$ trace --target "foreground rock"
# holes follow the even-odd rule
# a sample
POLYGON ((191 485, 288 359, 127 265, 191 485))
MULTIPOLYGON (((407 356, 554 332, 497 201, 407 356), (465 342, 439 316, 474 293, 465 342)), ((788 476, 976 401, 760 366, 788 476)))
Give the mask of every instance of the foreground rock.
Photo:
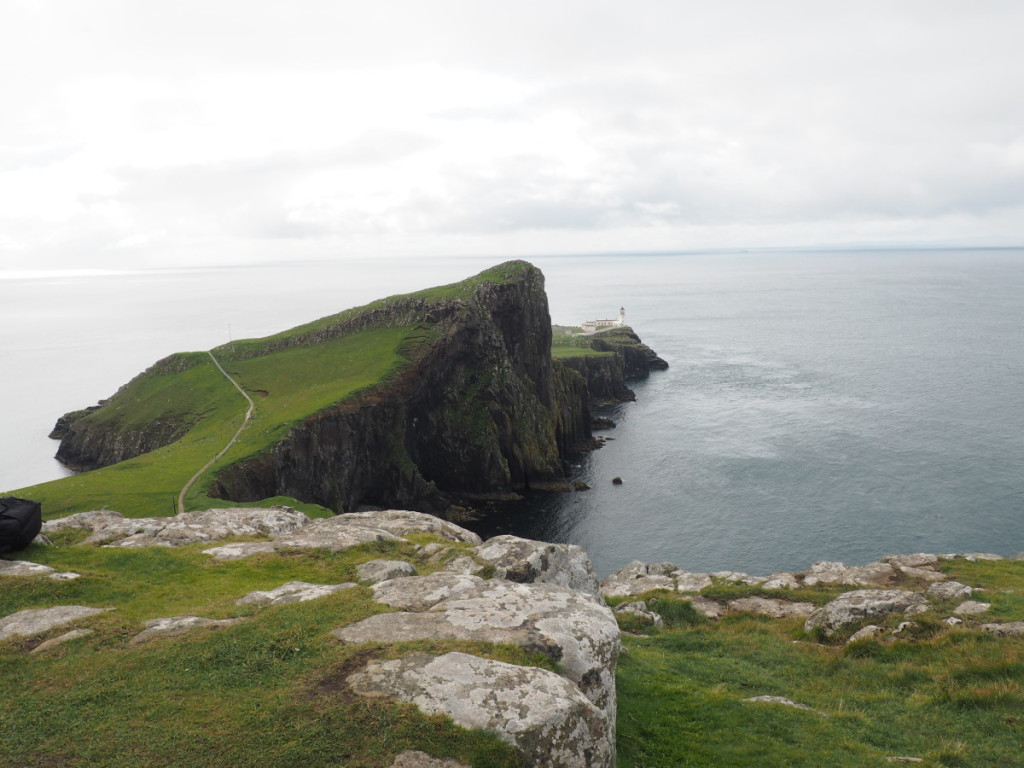
MULTIPOLYGON (((337 630, 332 634, 347 643, 396 642, 424 639, 449 639, 511 644, 545 654, 558 663, 567 677, 613 721, 615 709, 615 668, 619 651, 619 630, 611 610, 582 593, 548 584, 523 584, 491 579, 437 603, 424 612, 402 612, 378 614, 337 630)), ((410 582, 410 596, 405 604, 414 604, 421 599, 423 582, 419 579, 398 579, 386 584, 393 601, 410 582)))
POLYGON ((51 629, 112 610, 107 608, 97 608, 71 605, 73 606, 58 606, 42 609, 26 609, 10 615, 0 620, 0 640, 4 640, 14 637, 29 637, 47 632, 51 629))
POLYGON ((236 605, 242 606, 246 605, 273 606, 303 602, 322 597, 341 591, 356 587, 356 583, 350 582, 331 585, 313 584, 300 581, 293 581, 285 584, 275 589, 266 591, 254 591, 236 601, 236 605))
POLYGON ((508 535, 502 535, 491 538, 473 551, 477 557, 494 566, 494 577, 522 583, 549 583, 599 596, 600 588, 588 554, 582 547, 568 544, 554 544, 530 540, 508 535))
POLYGON ((866 619, 878 618, 892 613, 901 612, 909 615, 928 605, 926 598, 918 593, 901 590, 876 590, 866 589, 846 593, 813 612, 805 623, 805 631, 811 632, 817 629, 823 630, 826 636, 830 636, 843 626, 866 619))
POLYGON ((613 730, 605 712, 595 706, 569 681, 552 672, 532 667, 521 667, 461 653, 450 653, 442 656, 419 654, 384 662, 371 662, 364 670, 349 677, 347 682, 357 694, 368 696, 383 696, 415 704, 419 710, 429 715, 446 715, 465 728, 488 730, 522 750, 529 764, 557 768, 610 768, 615 760, 613 730))
POLYGON ((82 543, 130 548, 152 546, 175 546, 212 541, 223 538, 262 535, 275 535, 293 531, 310 523, 307 515, 287 507, 247 508, 213 509, 194 512, 188 512, 165 518, 126 518, 119 513, 105 510, 81 513, 43 523, 43 531, 49 533, 76 528, 89 530, 93 533, 82 543))

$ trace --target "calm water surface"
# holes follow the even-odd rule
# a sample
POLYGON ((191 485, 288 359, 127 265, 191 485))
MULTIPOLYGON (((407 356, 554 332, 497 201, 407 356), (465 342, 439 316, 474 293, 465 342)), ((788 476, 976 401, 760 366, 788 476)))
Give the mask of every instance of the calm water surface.
MULTIPOLYGON (((568 324, 611 315, 624 304, 630 324, 672 367, 634 386, 638 401, 611 409, 618 425, 606 447, 583 458, 577 471, 594 489, 580 493, 532 497, 504 522, 482 521, 479 528, 585 545, 602 575, 633 559, 668 560, 692 570, 740 569, 758 573, 805 567, 817 558, 860 563, 897 551, 988 551, 1011 555, 1024 549, 1024 412, 1019 393, 1024 374, 1024 250, 985 250, 562 257, 532 259, 546 274, 553 322, 568 324)), ((0 330, 5 355, 20 375, 2 384, 4 445, 0 452, 0 487, 13 488, 60 476, 47 433, 57 415, 104 397, 155 360, 174 351, 209 348, 234 337, 265 335, 385 295, 463 278, 494 260, 452 259, 408 262, 359 262, 5 281, 18 289, 0 330)))

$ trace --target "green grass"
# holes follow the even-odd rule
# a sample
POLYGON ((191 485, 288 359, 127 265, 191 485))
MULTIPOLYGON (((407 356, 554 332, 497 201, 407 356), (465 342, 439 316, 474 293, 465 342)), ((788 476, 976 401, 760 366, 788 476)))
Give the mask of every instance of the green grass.
POLYGON ((458 649, 514 663, 551 663, 514 647, 459 643, 410 643, 393 646, 344 646, 330 635, 331 630, 383 610, 364 586, 306 603, 270 608, 236 607, 233 601, 253 590, 273 588, 294 579, 328 584, 354 580, 356 564, 379 557, 404 557, 425 573, 433 567, 415 557, 412 545, 387 543, 362 546, 339 554, 322 551, 277 553, 234 562, 220 562, 201 554, 199 546, 129 550, 70 546, 71 534, 63 534, 56 549, 34 547, 18 556, 83 574, 78 581, 60 583, 41 578, 6 578, 0 596, 0 617, 20 609, 62 604, 79 604, 116 609, 76 624, 94 629, 94 634, 36 656, 27 652, 39 639, 0 641, 0 697, 9 716, 17 712, 17 727, 0 728, 0 766, 233 766, 371 767, 388 765, 399 750, 421 749, 479 766, 520 766, 520 755, 493 735, 466 731, 441 718, 421 716, 413 707, 355 697, 348 692, 343 679, 372 658, 389 658, 415 651, 442 653, 458 649), (128 645, 146 619, 174 615, 246 618, 234 627, 128 645))
POLYGON ((552 338, 552 357, 556 359, 576 357, 601 356, 615 355, 612 351, 597 351, 590 347, 589 337, 570 336, 563 333, 554 332, 552 338))
MULTIPOLYGON (((1004 766, 1024 764, 1020 751, 1024 730, 1024 645, 1020 640, 947 627, 936 619, 949 614, 938 610, 935 617, 914 618, 924 628, 913 641, 865 642, 849 646, 816 644, 803 634, 801 620, 781 621, 740 614, 715 622, 674 619, 675 628, 652 632, 649 636, 626 636, 618 673, 619 727, 619 768, 686 766, 840 766, 853 768, 884 765, 883 756, 923 757, 927 766, 1004 766), (745 703, 741 699, 761 695, 782 696, 807 705, 827 716, 780 706, 745 703)), ((1024 589, 1024 562, 970 563, 960 561, 942 566, 967 584, 987 588, 981 594, 1003 613, 982 621, 1023 619, 1024 606, 1016 600, 1024 589)), ((661 594, 654 608, 662 611, 674 598, 661 594)), ((716 587, 718 597, 733 597, 726 587, 716 587)), ((795 592, 790 599, 803 599, 803 592, 795 592)))

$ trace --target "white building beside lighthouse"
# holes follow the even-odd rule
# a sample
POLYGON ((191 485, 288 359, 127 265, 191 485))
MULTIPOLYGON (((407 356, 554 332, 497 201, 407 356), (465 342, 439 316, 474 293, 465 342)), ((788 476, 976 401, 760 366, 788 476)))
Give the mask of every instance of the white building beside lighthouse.
POLYGON ((611 319, 587 320, 581 324, 583 331, 587 333, 619 327, 624 327, 626 324, 624 307, 620 307, 619 313, 617 318, 611 319))

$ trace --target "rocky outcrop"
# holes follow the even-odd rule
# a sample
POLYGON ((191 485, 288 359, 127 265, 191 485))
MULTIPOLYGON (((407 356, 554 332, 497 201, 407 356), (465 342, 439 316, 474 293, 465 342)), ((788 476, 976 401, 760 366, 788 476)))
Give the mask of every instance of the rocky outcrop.
POLYGON ((522 667, 461 653, 450 653, 440 656, 415 654, 396 660, 371 662, 365 669, 350 676, 347 682, 357 694, 374 697, 385 696, 414 704, 421 711, 430 715, 446 715, 465 728, 489 730, 519 748, 525 755, 527 764, 555 768, 610 768, 614 763, 615 744, 607 714, 587 700, 571 682, 553 672, 531 667, 522 667))
POLYGON ((868 619, 880 618, 889 614, 899 612, 909 615, 929 606, 926 598, 919 593, 902 590, 863 589, 845 593, 810 615, 805 623, 805 631, 810 633, 819 628, 827 636, 832 636, 842 626, 868 619))
MULTIPOLYGON (((530 651, 543 653, 559 664, 565 676, 579 687, 585 696, 613 719, 615 708, 614 672, 619 651, 619 633, 614 617, 608 607, 579 592, 546 584, 520 584, 496 579, 483 582, 438 602, 421 612, 406 611, 378 614, 336 630, 333 634, 345 643, 396 642, 429 639, 451 639, 516 645, 530 651)), ((407 605, 421 605, 422 585, 410 578, 390 581, 391 595, 380 595, 392 604, 408 583, 411 597, 399 600, 407 605)))
POLYGON ((356 583, 348 582, 330 585, 316 584, 299 581, 293 581, 271 590, 258 590, 236 600, 236 605, 275 606, 308 601, 356 587, 356 583))
POLYGON ((43 523, 45 532, 54 532, 76 528, 88 530, 92 533, 81 543, 126 548, 153 546, 175 546, 216 541, 228 537, 269 536, 268 540, 232 543, 205 551, 219 559, 238 559, 262 552, 296 548, 342 550, 361 544, 382 541, 404 541, 405 536, 412 533, 429 533, 449 541, 478 545, 482 542, 476 534, 452 523, 428 514, 404 510, 382 510, 312 520, 303 513, 287 507, 264 508, 226 508, 184 513, 169 518, 125 518, 118 513, 106 510, 81 513, 43 523))
POLYGON ((576 545, 547 543, 524 539, 509 535, 499 535, 491 538, 473 551, 476 556, 494 567, 494 577, 522 583, 549 583, 599 596, 600 590, 589 556, 583 548, 576 545))

